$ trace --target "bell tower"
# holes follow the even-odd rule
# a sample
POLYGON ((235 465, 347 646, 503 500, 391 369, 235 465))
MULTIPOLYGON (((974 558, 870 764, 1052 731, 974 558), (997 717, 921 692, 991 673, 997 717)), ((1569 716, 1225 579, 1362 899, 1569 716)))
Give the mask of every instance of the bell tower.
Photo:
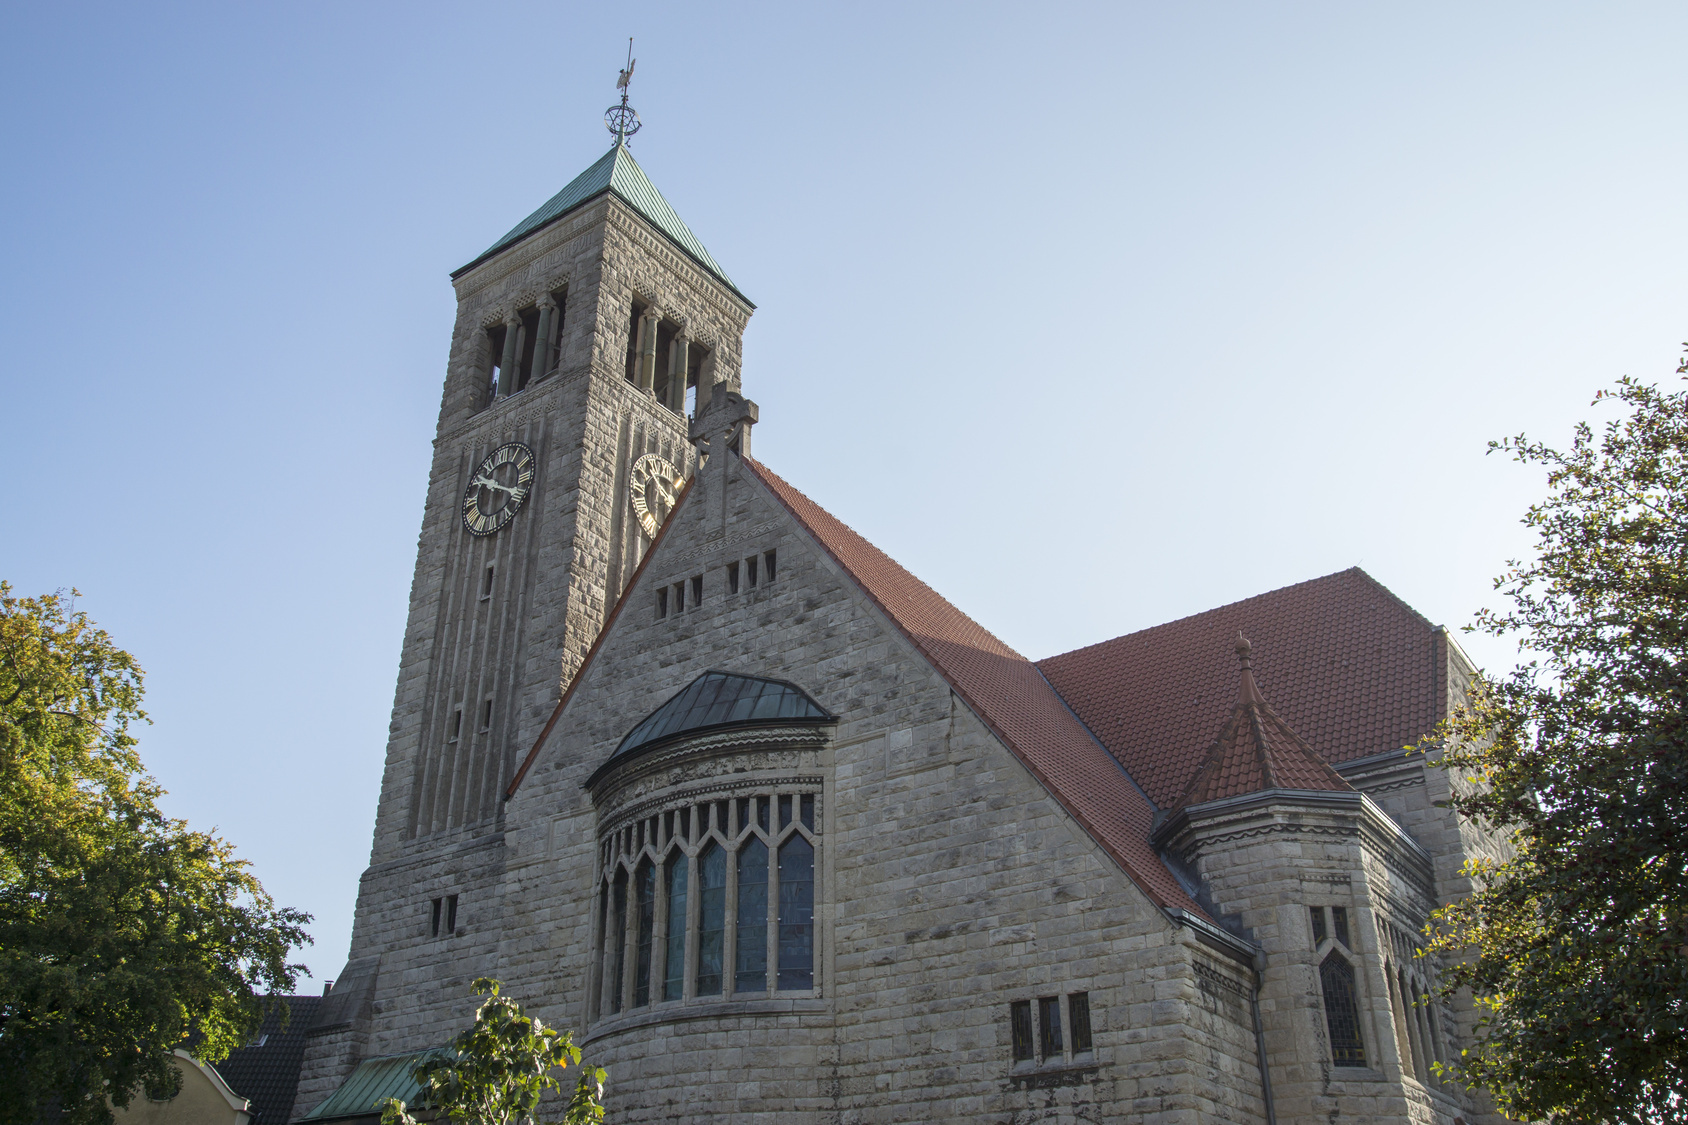
POLYGON ((358 1058, 409 1047, 383 1028, 427 1027, 439 991, 417 982, 494 965, 502 852, 502 796, 513 768, 538 735, 697 462, 687 420, 715 394, 740 391, 741 337, 754 308, 655 187, 626 146, 639 121, 624 98, 608 115, 615 141, 609 151, 481 255, 452 274, 457 306, 414 573, 369 867, 361 881, 349 960, 312 1027, 298 1101, 301 1111, 336 1085, 358 1058))

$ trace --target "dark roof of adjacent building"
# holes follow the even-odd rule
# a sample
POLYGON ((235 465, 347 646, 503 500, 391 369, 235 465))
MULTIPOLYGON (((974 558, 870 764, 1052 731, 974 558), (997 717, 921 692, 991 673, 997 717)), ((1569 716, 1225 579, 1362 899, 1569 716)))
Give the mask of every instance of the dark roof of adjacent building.
POLYGON ((482 254, 452 274, 456 278, 510 246, 589 203, 605 193, 614 194, 654 226, 688 256, 748 303, 749 302, 650 180, 623 144, 619 143, 533 213, 519 223, 482 254))
POLYGON ((1263 697, 1251 669, 1251 643, 1239 634, 1235 648, 1240 661, 1240 688, 1236 704, 1174 807, 1179 808, 1271 789, 1349 791, 1352 787, 1295 734, 1294 730, 1272 710, 1263 697))
POLYGON ((421 1089, 413 1073, 419 1064, 432 1059, 456 1055, 454 1048, 432 1048, 423 1050, 366 1059, 325 1099, 300 1119, 317 1122, 363 1119, 376 1121, 381 1113, 380 1106, 388 1097, 414 1104, 421 1089))
POLYGON ((1090 729, 1162 809, 1177 805, 1236 696, 1236 672, 1231 649, 1239 631, 1254 643, 1254 671, 1276 714, 1326 761, 1334 764, 1402 748, 1426 736, 1441 719, 1445 646, 1435 627, 1362 570, 1353 568, 1039 661, 1038 668, 1090 729))
POLYGON ((287 1002, 286 1014, 278 1004, 267 1012, 257 1037, 251 1045, 234 1050, 214 1068, 236 1094, 248 1100, 255 1125, 286 1125, 292 1115, 307 1031, 313 1022, 322 998, 313 996, 273 997, 287 1002))
POLYGON ((1141 889, 1159 905, 1205 916, 1151 847, 1149 837, 1156 809, 1060 698, 1034 664, 1013 650, 880 550, 764 466, 747 458, 744 463, 842 568, 1044 786, 1114 858, 1141 889))

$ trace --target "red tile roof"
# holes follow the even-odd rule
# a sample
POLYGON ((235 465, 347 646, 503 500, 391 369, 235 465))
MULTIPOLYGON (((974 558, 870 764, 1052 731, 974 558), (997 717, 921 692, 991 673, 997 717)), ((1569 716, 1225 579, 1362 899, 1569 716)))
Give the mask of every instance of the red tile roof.
POLYGON ((1175 807, 1179 808, 1268 789, 1349 791, 1352 787, 1298 737, 1292 729, 1266 704, 1252 673, 1250 642, 1239 633, 1235 648, 1241 663, 1241 686, 1238 700, 1199 768, 1189 781, 1175 807))
POLYGON ((932 664, 967 703, 1056 798, 1114 858, 1141 889, 1163 907, 1176 907, 1205 918, 1205 912, 1185 893, 1148 843, 1155 809, 1117 763, 1091 735, 1030 661, 1018 654, 873 545, 764 466, 748 458, 743 461, 932 664))
POLYGON ((1430 731, 1440 718, 1438 660, 1446 657, 1433 626, 1364 572, 1354 568, 1040 661, 1038 667, 1083 721, 1162 808, 1177 803, 1234 700, 1236 674, 1229 650, 1238 631, 1254 641, 1258 681, 1280 717, 1326 761, 1336 763, 1404 747, 1430 731))

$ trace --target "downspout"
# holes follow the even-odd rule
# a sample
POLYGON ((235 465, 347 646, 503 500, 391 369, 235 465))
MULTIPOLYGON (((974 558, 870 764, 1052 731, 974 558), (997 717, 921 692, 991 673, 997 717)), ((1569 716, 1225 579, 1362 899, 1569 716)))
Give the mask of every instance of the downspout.
POLYGON ((1257 953, 1253 973, 1253 986, 1250 999, 1259 1070, 1267 1125, 1276 1125, 1274 1105, 1264 1044, 1262 1023, 1258 1001, 1262 980, 1263 955, 1257 953))

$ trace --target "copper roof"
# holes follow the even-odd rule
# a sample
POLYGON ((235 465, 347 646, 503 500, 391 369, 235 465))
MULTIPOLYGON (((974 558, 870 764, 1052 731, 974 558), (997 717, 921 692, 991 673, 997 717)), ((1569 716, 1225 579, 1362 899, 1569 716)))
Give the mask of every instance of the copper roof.
POLYGON ((1427 734, 1440 718, 1438 661, 1446 657, 1436 628, 1363 571, 1353 568, 1040 661, 1038 666, 1070 706, 1162 808, 1176 805, 1235 699, 1236 671, 1231 654, 1232 641, 1242 631, 1255 643, 1255 673, 1276 714, 1327 762, 1335 763, 1402 748, 1427 734))
POLYGON ((1239 633, 1235 649, 1241 662, 1240 689, 1236 704, 1196 773, 1190 779, 1175 807, 1183 807, 1269 789, 1348 791, 1351 787, 1333 768, 1310 749, 1266 703, 1252 673, 1250 642, 1239 633))
POLYGON ((1155 902, 1206 917, 1153 851, 1148 839, 1155 808, 1077 718, 1033 665, 885 554, 761 464, 746 458, 744 463, 921 652, 974 711, 1155 902))

